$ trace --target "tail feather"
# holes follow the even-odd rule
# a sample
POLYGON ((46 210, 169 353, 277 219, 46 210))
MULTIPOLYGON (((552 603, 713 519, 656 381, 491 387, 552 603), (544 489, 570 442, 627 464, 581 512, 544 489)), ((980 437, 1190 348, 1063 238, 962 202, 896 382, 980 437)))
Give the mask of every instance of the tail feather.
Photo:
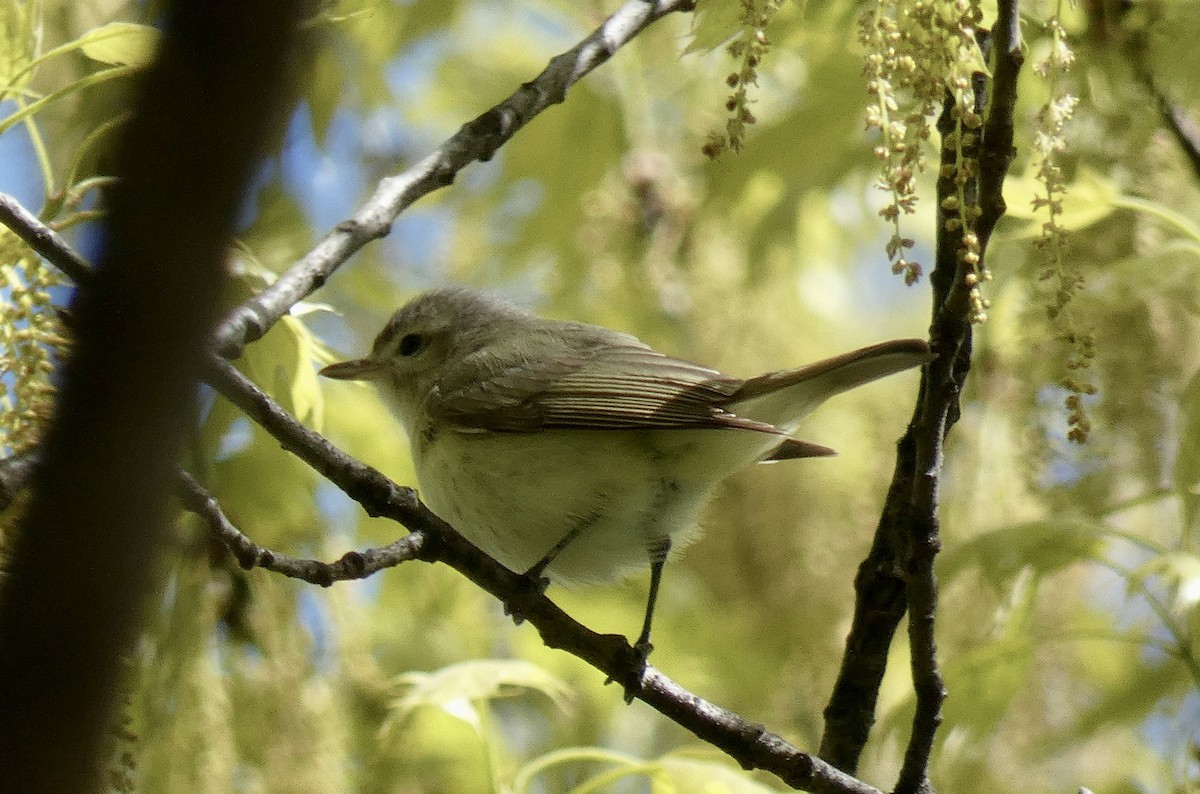
POLYGON ((725 407, 741 416, 770 423, 788 432, 797 422, 830 397, 868 382, 924 364, 933 358, 926 343, 916 339, 888 341, 837 356, 796 369, 769 373, 749 379, 731 396, 725 407))

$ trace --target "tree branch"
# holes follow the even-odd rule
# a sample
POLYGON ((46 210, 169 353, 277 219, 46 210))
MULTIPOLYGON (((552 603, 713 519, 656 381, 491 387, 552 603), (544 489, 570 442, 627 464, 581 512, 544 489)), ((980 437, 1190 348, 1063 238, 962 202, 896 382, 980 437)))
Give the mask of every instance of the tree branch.
POLYGON ((404 562, 420 558, 425 535, 421 532, 410 533, 385 547, 348 552, 333 563, 299 559, 267 549, 255 543, 237 529, 227 518, 216 499, 189 474, 180 470, 178 490, 183 506, 202 518, 216 537, 231 551, 241 567, 248 570, 258 567, 292 578, 327 587, 338 581, 361 579, 404 562))
POLYGON ((91 265, 76 252, 52 229, 44 224, 24 207, 13 197, 0 192, 0 222, 12 231, 33 250, 57 268, 65 275, 78 284, 90 279, 92 275, 91 265))
MULTIPOLYGON (((621 635, 597 635, 568 616, 523 578, 505 569, 465 541, 419 502, 414 493, 349 457, 299 423, 228 364, 211 354, 206 363, 208 381, 292 451, 356 499, 369 514, 390 517, 413 532, 386 548, 349 553, 333 564, 289 558, 256 545, 229 523, 214 499, 187 475, 181 475, 181 495, 190 508, 200 513, 244 565, 258 566, 320 584, 347 578, 358 578, 401 561, 416 559, 449 564, 533 624, 548 646, 565 650, 589 662, 624 687, 628 696, 637 697, 748 767, 768 770, 795 787, 819 791, 878 794, 878 790, 793 747, 764 729, 691 694, 642 661, 621 635)), ((226 355, 234 355, 263 334, 297 302, 319 287, 348 257, 372 239, 386 234, 391 221, 418 198, 451 182, 457 172, 475 160, 486 160, 534 115, 564 98, 566 89, 658 17, 691 7, 690 0, 673 2, 638 0, 628 3, 578 47, 553 59, 542 75, 463 128, 435 152, 403 174, 383 182, 372 198, 268 289, 230 314, 213 338, 213 345, 226 355)), ((66 272, 73 253, 60 239, 39 232, 26 239, 37 251, 66 272)), ((7 222, 36 229, 36 219, 6 217, 7 222)), ((91 278, 86 268, 74 272, 82 285, 91 278)))
MULTIPOLYGON (((942 208, 943 199, 957 195, 954 173, 958 164, 951 159, 938 182, 938 220, 936 262, 929 279, 933 293, 931 348, 938 357, 924 369, 917 404, 907 431, 899 442, 893 478, 871 550, 857 574, 855 612, 839 675, 825 713, 826 723, 819 754, 837 767, 853 773, 874 721, 877 700, 889 649, 899 622, 908 611, 913 680, 917 704, 911 736, 895 791, 901 794, 931 790, 926 775, 945 693, 937 662, 934 629, 937 589, 933 563, 940 546, 937 508, 944 439, 959 416, 959 398, 971 361, 972 339, 967 267, 962 260, 963 228, 950 223, 942 208)), ((1017 77, 1023 58, 1020 49, 1017 0, 1000 0, 992 36, 997 56, 990 88, 991 100, 978 143, 964 147, 964 156, 978 159, 978 175, 963 187, 967 202, 977 202, 982 212, 975 227, 982 262, 992 231, 1006 209, 1001 189, 1014 155, 1012 143, 1017 77)), ((956 127, 950 111, 953 100, 948 98, 938 125, 944 140, 956 127)), ((982 112, 986 96, 984 76, 975 76, 976 110, 982 112)), ((980 34, 982 46, 988 34, 980 34)))
POLYGON ((373 515, 384 516, 424 535, 413 558, 450 565, 503 603, 511 614, 518 614, 536 628, 546 646, 563 650, 588 662, 624 687, 627 698, 638 698, 694 734, 730 755, 745 767, 767 770, 795 787, 828 792, 878 794, 878 790, 793 747, 764 728, 691 694, 645 663, 622 635, 599 635, 568 616, 520 574, 513 573, 470 544, 417 500, 413 490, 396 485, 379 473, 344 454, 302 424, 226 362, 220 360, 210 369, 209 382, 287 448, 335 483, 373 515))
POLYGON ((213 346, 224 358, 237 358, 247 344, 261 338, 292 306, 319 288, 345 261, 371 240, 387 235, 393 220, 417 199, 452 183, 458 172, 475 161, 488 162, 500 147, 541 111, 564 100, 568 88, 611 56, 653 22, 668 14, 692 9, 695 0, 629 0, 579 45, 553 58, 543 72, 499 104, 465 125, 432 153, 401 174, 382 180, 374 194, 357 212, 326 235, 315 248, 299 260, 265 290, 237 307, 218 325, 213 346))

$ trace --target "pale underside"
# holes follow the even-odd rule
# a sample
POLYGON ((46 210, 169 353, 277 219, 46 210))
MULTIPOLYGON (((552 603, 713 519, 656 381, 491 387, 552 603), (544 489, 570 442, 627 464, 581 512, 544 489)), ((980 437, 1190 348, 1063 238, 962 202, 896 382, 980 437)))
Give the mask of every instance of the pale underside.
POLYGON ((780 439, 759 431, 733 430, 545 430, 534 433, 445 432, 420 442, 417 473, 423 500, 438 514, 484 551, 515 572, 527 571, 568 533, 582 526, 582 531, 554 560, 545 573, 557 583, 573 583, 612 579, 648 565, 651 547, 669 535, 675 548, 682 548, 697 535, 697 519, 713 486, 730 473, 751 463, 778 445, 780 439))

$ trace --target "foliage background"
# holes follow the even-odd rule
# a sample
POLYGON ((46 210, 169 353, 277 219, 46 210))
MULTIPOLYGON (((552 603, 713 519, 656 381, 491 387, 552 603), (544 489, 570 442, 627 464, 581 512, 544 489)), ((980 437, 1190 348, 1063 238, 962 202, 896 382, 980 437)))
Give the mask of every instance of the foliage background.
MULTIPOLYGON (((1197 790, 1199 567, 1196 532, 1200 398, 1197 346, 1197 175, 1166 131, 1144 74, 1185 111, 1200 112, 1196 59, 1185 58, 1200 10, 1183 0, 1146 0, 1122 14, 1103 4, 1060 10, 1078 58, 1067 84, 1082 100, 1066 139, 1068 266, 1084 275, 1071 320, 1096 334, 1092 438, 1084 447, 1068 444, 1060 385, 1066 353, 1045 313, 1055 295, 1045 279, 1029 162, 1039 109, 1051 90, 1028 70, 1022 75, 1017 164, 1006 191, 1010 208, 989 249, 991 312, 977 335, 973 386, 950 441, 944 491, 940 645, 950 693, 932 778, 941 791, 1197 790)), ((783 4, 772 25, 746 149, 711 162, 700 153, 709 131, 724 124, 730 61, 722 49, 688 48, 690 20, 680 15, 653 26, 485 163, 403 214, 388 238, 367 248, 310 303, 252 347, 239 365, 302 419, 402 483, 413 481, 401 430, 367 387, 317 380, 314 369, 338 355, 358 355, 390 312, 418 290, 451 282, 485 286, 542 312, 629 330, 658 348, 741 375, 793 365, 892 336, 920 336, 928 320, 928 293, 889 274, 872 140, 863 130, 862 52, 855 43, 856 3, 783 4)), ((154 621, 130 661, 129 727, 115 785, 150 792, 426 792, 597 790, 695 791, 693 774, 715 785, 726 764, 668 721, 603 686, 599 673, 546 648, 455 572, 416 564, 325 590, 238 568, 193 517, 181 514, 154 621)), ((727 482, 706 517, 706 536, 666 569, 653 662, 690 689, 815 749, 851 606, 853 573, 869 542, 917 381, 908 374, 842 397, 810 419, 804 437, 839 448, 841 457, 756 468, 727 482)), ((340 2, 313 18, 300 102, 248 201, 234 263, 240 274, 231 307, 303 253, 387 175, 397 172, 516 88, 600 22, 614 3, 340 2)), ((71 89, 0 133, 0 187, 71 231, 85 251, 93 239, 91 178, 105 174, 106 124, 121 116, 129 69, 89 46, 89 33, 112 21, 154 21, 154 4, 3 0, 4 117, 62 89, 71 89), (31 57, 76 43, 22 74, 31 57)), ((333 558, 350 548, 390 542, 399 528, 370 518, 220 399, 208 395, 187 464, 255 541, 291 553, 333 558)), ((898 767, 912 707, 904 647, 896 647, 883 693, 880 720, 861 775, 886 786, 898 767)), ((645 581, 551 594, 595 630, 634 634, 645 594, 645 581)), ((6 299, 19 306, 31 266, 4 234, 6 299)), ((919 259, 930 260, 934 212, 928 200, 903 221, 919 259)), ((1051 46, 1040 25, 1056 8, 1036 2, 1023 8, 1031 63, 1051 46)), ((730 771, 719 782, 735 791, 777 783, 730 771)))

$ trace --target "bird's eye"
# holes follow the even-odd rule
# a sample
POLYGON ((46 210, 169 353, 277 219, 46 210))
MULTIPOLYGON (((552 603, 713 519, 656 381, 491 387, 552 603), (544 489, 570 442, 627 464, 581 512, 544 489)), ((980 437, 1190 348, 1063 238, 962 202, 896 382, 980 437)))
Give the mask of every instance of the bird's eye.
POLYGON ((410 333, 403 336, 400 341, 397 350, 399 355, 407 357, 415 354, 421 350, 424 345, 424 339, 420 334, 410 333))

